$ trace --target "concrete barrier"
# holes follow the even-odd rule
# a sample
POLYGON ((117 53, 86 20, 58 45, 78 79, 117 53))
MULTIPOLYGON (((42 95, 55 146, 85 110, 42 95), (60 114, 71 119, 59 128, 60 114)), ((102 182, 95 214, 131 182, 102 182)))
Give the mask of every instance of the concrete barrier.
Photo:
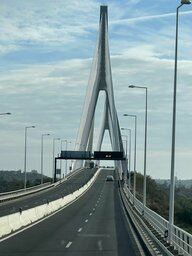
POLYGON ((20 216, 21 214, 17 212, 17 213, 12 214, 8 216, 9 218, 9 224, 11 228, 12 231, 14 231, 20 228, 21 226, 21 216, 20 216))
POLYGON ((88 183, 86 184, 78 190, 73 193, 61 198, 51 202, 48 202, 44 204, 27 210, 21 211, 17 213, 11 214, 7 216, 0 217, 0 239, 8 235, 9 234, 29 225, 37 221, 46 217, 71 203, 81 196, 82 195, 89 189, 96 179, 100 171, 100 169, 97 170, 97 171, 88 183))
POLYGON ((11 226, 9 224, 9 216, 3 216, 5 217, 1 217, 0 226, 0 237, 4 236, 12 232, 11 226))

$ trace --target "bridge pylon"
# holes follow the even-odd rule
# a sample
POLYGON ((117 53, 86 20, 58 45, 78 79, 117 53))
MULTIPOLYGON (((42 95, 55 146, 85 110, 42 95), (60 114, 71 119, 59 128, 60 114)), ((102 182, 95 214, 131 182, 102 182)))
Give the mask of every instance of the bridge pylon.
MULTIPOLYGON (((77 138, 76 143, 75 150, 81 151, 88 150, 92 150, 93 141, 94 125, 94 119, 97 102, 100 91, 105 91, 105 101, 102 121, 100 133, 97 146, 97 151, 101 150, 103 140, 105 131, 108 130, 110 138, 111 146, 113 151, 124 151, 117 113, 115 105, 113 86, 112 77, 110 57, 108 37, 108 13, 107 6, 104 5, 100 7, 99 31, 95 54, 93 60, 89 79, 87 89, 84 106, 79 129, 77 138)), ((117 167, 121 174, 122 172, 127 173, 127 164, 125 160, 120 161, 115 161, 115 167, 117 167)), ((73 167, 74 170, 83 166, 83 160, 76 160, 73 167)))

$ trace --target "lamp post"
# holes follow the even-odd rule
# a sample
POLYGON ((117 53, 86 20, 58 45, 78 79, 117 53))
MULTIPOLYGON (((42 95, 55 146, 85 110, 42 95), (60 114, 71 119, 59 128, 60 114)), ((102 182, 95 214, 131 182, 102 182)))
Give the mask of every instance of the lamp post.
POLYGON ((54 183, 54 179, 55 167, 55 142, 56 140, 60 140, 60 138, 53 138, 53 175, 52 173, 53 177, 53 181, 54 183))
POLYGON ((126 135, 122 135, 120 136, 125 137, 126 149, 125 147, 126 157, 127 159, 128 154, 127 150, 128 152, 128 144, 127 146, 128 142, 128 136, 126 135))
POLYGON ((43 144, 44 136, 48 136, 51 134, 46 133, 48 134, 42 134, 41 137, 41 184, 43 184, 43 144))
POLYGON ((136 163, 137 151, 136 153, 137 149, 136 151, 137 141, 137 117, 136 115, 124 114, 124 116, 130 117, 134 117, 135 121, 135 138, 134 153, 134 179, 133 192, 134 198, 135 200, 136 192, 136 163))
POLYGON ((173 102, 172 131, 172 138, 171 157, 171 167, 170 186, 169 206, 169 242, 171 242, 172 238, 172 227, 174 223, 174 204, 175 184, 175 144, 176 124, 176 102, 177 82, 177 65, 178 45, 178 27, 179 9, 180 7, 185 4, 191 4, 191 1, 189 0, 182 0, 180 5, 177 7, 176 12, 176 25, 175 44, 175 53, 174 72, 174 83, 173 98, 173 102))
MULTIPOLYGON (((72 142, 67 140, 67 139, 65 140, 61 140, 61 152, 62 150, 62 143, 65 142, 66 144, 66 149, 65 147, 66 152, 68 148, 68 143, 70 143, 72 142)), ((64 176, 68 175, 67 174, 67 159, 64 161, 66 161, 65 164, 65 169, 64 176)), ((62 166, 62 165, 61 164, 61 166, 62 166)))
MULTIPOLYGON (((66 142, 68 140, 61 140, 61 152, 63 148, 63 142, 66 142)), ((61 171, 62 173, 62 160, 61 158, 60 165, 61 171)), ((66 175, 65 170, 64 172, 64 178, 66 175)), ((66 161, 67 161, 67 160, 66 159, 66 161)))
POLYGON ((31 128, 35 128, 35 126, 26 126, 25 129, 25 144, 24 159, 24 189, 26 189, 26 167, 27 153, 27 129, 31 128))
POLYGON ((126 162, 126 172, 122 174, 125 174, 123 175, 124 183, 125 184, 127 184, 127 160, 128 162, 127 158, 127 151, 128 146, 127 148, 128 140, 128 136, 126 135, 121 135, 121 137, 125 137, 125 140, 122 140, 122 142, 125 142, 125 151, 126 153, 123 154, 125 154, 126 162))
MULTIPOLYGON (((66 142, 66 152, 68 149, 68 143, 71 143, 71 141, 65 140, 63 141, 66 142)), ((67 158, 66 160, 65 164, 66 162, 65 171, 66 176, 67 174, 67 158)))
POLYGON ((143 214, 144 212, 145 207, 146 205, 146 168, 147 152, 147 118, 148 114, 147 116, 148 104, 148 88, 143 86, 138 86, 130 85, 129 88, 133 88, 144 89, 145 91, 145 132, 144 149, 144 171, 143 188, 143 214))
POLYGON ((128 163, 129 169, 129 181, 128 183, 129 187, 129 191, 131 188, 131 129, 125 128, 121 128, 121 130, 127 130, 129 133, 129 165, 128 163))

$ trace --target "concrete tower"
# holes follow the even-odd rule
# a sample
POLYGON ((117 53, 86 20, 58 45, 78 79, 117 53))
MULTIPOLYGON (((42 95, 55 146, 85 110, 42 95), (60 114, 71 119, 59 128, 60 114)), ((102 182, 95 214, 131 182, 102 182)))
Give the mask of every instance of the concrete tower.
MULTIPOLYGON (((97 150, 101 150, 102 143, 105 131, 108 130, 110 138, 112 150, 115 151, 124 151, 122 141, 118 119, 116 110, 115 105, 113 88, 111 68, 109 48, 108 37, 108 17, 107 6, 101 6, 100 11, 99 32, 96 49, 95 55, 93 61, 88 84, 84 106, 79 129, 76 144, 75 150, 78 150, 82 151, 87 150, 92 150, 93 137, 94 127, 94 116, 98 98, 100 91, 105 91, 105 100, 102 123, 99 137, 98 141, 97 150)), ((115 161, 115 165, 121 173, 122 171, 126 172, 126 161, 115 161)), ((76 160, 73 169, 76 169, 82 167, 84 161, 80 160, 76 160)))

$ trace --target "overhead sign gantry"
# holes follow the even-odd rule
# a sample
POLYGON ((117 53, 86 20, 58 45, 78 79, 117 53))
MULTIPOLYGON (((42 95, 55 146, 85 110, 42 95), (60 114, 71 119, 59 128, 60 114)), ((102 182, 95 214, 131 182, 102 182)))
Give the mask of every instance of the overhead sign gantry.
POLYGON ((61 151, 61 153, 60 157, 57 158, 60 159, 82 159, 87 160, 85 159, 96 160, 125 160, 123 153, 124 152, 118 151, 94 151, 93 153, 90 151, 61 151))
POLYGON ((123 152, 119 151, 94 151, 93 153, 90 151, 61 151, 60 157, 56 157, 55 160, 55 168, 54 181, 56 181, 57 169, 57 160, 65 160, 71 159, 93 160, 125 160, 125 157, 123 152))

